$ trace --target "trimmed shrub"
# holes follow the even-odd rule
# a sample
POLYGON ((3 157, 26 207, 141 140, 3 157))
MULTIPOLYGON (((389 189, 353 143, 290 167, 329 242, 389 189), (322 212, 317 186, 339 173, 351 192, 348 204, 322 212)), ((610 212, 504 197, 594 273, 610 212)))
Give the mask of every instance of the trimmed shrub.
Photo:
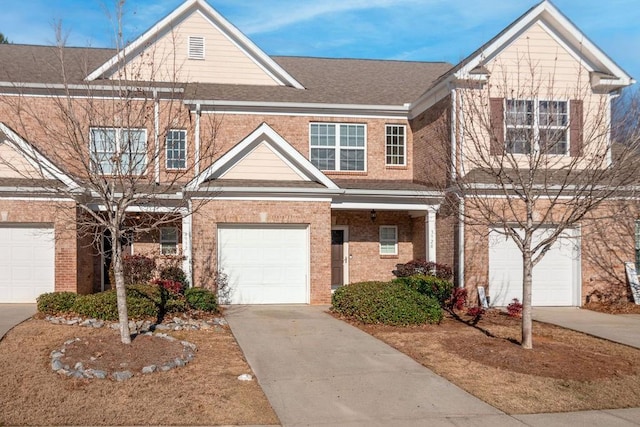
POLYGON ((391 325, 402 325, 430 323, 439 323, 442 319, 443 313, 438 301, 421 294, 400 282, 362 282, 344 286, 336 290, 332 297, 332 310, 337 313, 364 323, 374 324, 379 323, 391 325))
POLYGON ((466 304, 467 296, 467 292, 466 288, 458 288, 460 287, 454 289, 451 299, 450 304, 450 308, 458 310, 462 310, 466 304))
MULTIPOLYGON (((133 285, 146 284, 152 279, 155 266, 155 261, 151 258, 141 255, 134 255, 130 256, 122 256, 125 286, 133 285)), ((109 271, 110 282, 115 288, 115 274, 112 265, 109 271)))
MULTIPOLYGON (((161 311, 163 304, 162 292, 158 286, 142 285, 132 286, 126 288, 128 314, 129 318, 134 319, 147 318, 152 317, 157 319, 161 311)), ((79 315, 94 318, 110 321, 114 321, 118 319, 117 303, 117 297, 115 289, 95 294, 80 296, 76 299, 74 304, 71 310, 79 315)))
POLYGON ((184 293, 184 285, 182 282, 165 279, 154 279, 151 283, 159 286, 168 292, 175 295, 180 295, 184 293))
POLYGON ((204 288, 194 287, 195 288, 190 288, 185 291, 185 299, 189 307, 196 310, 211 312, 218 312, 217 296, 214 293, 204 288))
POLYGON ((166 266, 159 270, 159 277, 161 280, 165 280, 182 283, 184 289, 188 283, 187 277, 183 269, 177 266, 173 265, 174 266, 166 266))
POLYGON ((453 270, 448 265, 427 261, 424 259, 416 259, 403 264, 397 264, 396 269, 391 272, 397 277, 407 277, 415 275, 428 275, 437 277, 446 280, 451 280, 453 276, 453 270))
POLYGON ((511 303, 507 306, 507 312, 510 317, 520 318, 522 315, 523 305, 521 304, 517 298, 514 298, 511 303))
POLYGON ((55 292, 51 293, 47 293, 40 295, 37 299, 37 308, 38 312, 46 314, 55 314, 68 312, 71 310, 78 295, 72 292, 55 292))
POLYGON ((444 308, 447 301, 451 300, 453 289, 453 285, 450 281, 439 278, 435 276, 425 275, 412 275, 414 276, 400 277, 394 280, 393 282, 401 283, 422 294, 429 297, 435 298, 440 304, 444 308))

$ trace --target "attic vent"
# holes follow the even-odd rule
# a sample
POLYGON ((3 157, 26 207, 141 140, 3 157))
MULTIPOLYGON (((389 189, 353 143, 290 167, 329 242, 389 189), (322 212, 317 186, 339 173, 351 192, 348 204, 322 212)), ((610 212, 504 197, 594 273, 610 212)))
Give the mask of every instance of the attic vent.
POLYGON ((197 59, 201 60, 205 59, 205 41, 204 37, 200 36, 190 36, 188 40, 188 59, 197 59))

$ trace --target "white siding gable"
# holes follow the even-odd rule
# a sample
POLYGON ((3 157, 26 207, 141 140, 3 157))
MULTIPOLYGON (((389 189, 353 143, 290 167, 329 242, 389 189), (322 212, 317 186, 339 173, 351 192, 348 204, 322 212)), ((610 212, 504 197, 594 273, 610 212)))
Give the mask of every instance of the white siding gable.
POLYGON ((261 180, 284 181, 308 181, 308 179, 295 170, 290 163, 286 161, 264 142, 262 142, 253 150, 249 154, 239 161, 223 175, 218 179, 241 180, 261 180))

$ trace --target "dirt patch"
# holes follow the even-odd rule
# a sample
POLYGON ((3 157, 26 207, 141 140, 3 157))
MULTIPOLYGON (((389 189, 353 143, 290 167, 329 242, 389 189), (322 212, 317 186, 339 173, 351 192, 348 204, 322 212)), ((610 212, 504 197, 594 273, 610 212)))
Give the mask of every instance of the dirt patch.
POLYGON ((62 363, 72 367, 78 362, 82 363, 85 369, 103 370, 109 373, 126 370, 130 371, 135 375, 141 373, 143 367, 153 365, 160 366, 182 356, 184 351, 184 346, 178 341, 172 341, 162 338, 143 335, 135 337, 129 346, 121 343, 119 334, 106 330, 100 330, 95 333, 65 346, 65 356, 60 359, 62 363))
MULTIPOLYGON (((236 379, 240 374, 252 373, 229 329, 172 332, 171 336, 194 343, 198 349, 196 357, 186 366, 169 371, 136 376, 124 382, 105 380, 70 379, 52 372, 50 354, 52 350, 59 349, 64 342, 77 337, 86 340, 113 334, 117 338, 117 331, 56 325, 40 320, 30 320, 14 328, 0 343, 0 425, 214 425, 279 424, 278 420, 257 382, 243 382, 236 379)), ((133 352, 132 357, 142 356, 145 352, 133 352)))
POLYGON ((534 322, 534 350, 525 350, 520 347, 520 320, 495 312, 489 312, 474 327, 468 318, 459 320, 447 315, 441 325, 427 325, 407 328, 376 325, 354 325, 391 345, 481 399, 509 414, 515 414, 640 407, 640 350, 613 343, 551 325, 534 322))

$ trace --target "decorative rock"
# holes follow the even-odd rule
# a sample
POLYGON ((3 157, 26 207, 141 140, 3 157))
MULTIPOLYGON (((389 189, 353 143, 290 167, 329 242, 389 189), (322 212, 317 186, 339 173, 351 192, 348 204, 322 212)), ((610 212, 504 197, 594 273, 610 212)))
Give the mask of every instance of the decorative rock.
POLYGON ((149 365, 151 366, 146 366, 142 368, 142 373, 145 374, 152 373, 156 371, 157 370, 157 366, 155 365, 149 365))
POLYGON ((167 330, 171 329, 168 325, 162 324, 157 324, 154 329, 159 330, 167 330))
POLYGON ((69 341, 64 342, 64 345, 67 346, 75 342, 81 340, 78 338, 74 338, 76 339, 67 340, 69 341))
POLYGON ((78 371, 83 371, 84 369, 84 367, 82 363, 81 362, 77 362, 74 366, 74 369, 78 371))
POLYGON ((252 375, 248 374, 243 374, 238 377, 238 380, 243 381, 252 381, 253 379, 252 375))
POLYGON ((50 355, 52 359, 59 359, 63 357, 64 355, 65 354, 61 351, 55 350, 53 351, 52 351, 50 355))
POLYGON ((63 367, 63 366, 59 359, 56 358, 52 360, 51 365, 53 371, 58 371, 64 368, 63 367))
POLYGON ((107 376, 107 372, 100 370, 92 370, 92 373, 95 378, 100 379, 105 379, 107 376))
POLYGON ((131 378, 134 375, 129 371, 121 371, 119 372, 114 372, 112 375, 113 378, 117 381, 123 381, 131 378))
POLYGON ((186 363, 183 359, 179 358, 175 358, 177 359, 174 359, 174 362, 177 367, 182 367, 186 365, 186 363))

